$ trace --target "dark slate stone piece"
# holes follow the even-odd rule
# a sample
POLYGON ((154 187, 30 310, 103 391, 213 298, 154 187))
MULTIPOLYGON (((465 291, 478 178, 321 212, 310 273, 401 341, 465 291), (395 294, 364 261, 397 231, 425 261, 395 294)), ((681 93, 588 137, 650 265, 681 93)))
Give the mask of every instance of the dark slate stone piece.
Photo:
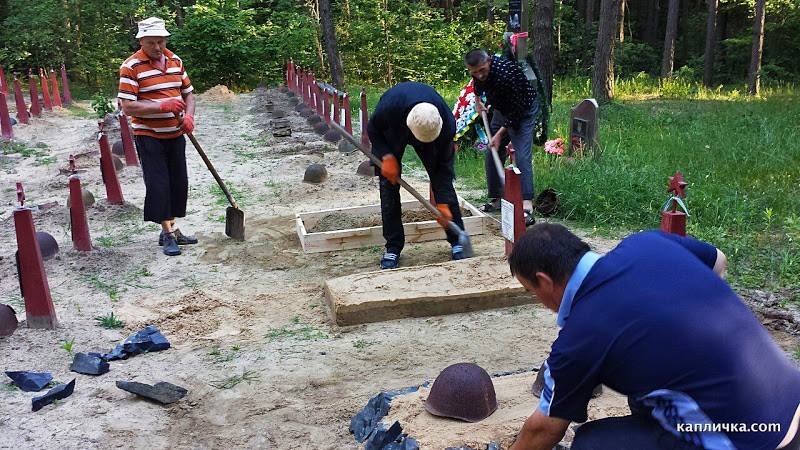
POLYGON ((164 404, 169 404, 177 402, 187 394, 188 390, 179 386, 166 382, 158 382, 152 386, 147 384, 135 382, 117 381, 116 386, 121 389, 132 393, 158 402, 164 404))
POLYGON ((74 378, 72 381, 67 384, 58 385, 42 396, 37 396, 32 399, 32 411, 37 411, 45 406, 50 404, 57 400, 63 399, 69 397, 74 392, 75 380, 74 378))
POLYGON ((487 446, 486 450, 500 450, 500 445, 495 442, 490 442, 487 446))
POLYGON ((377 424, 389 411, 391 395, 383 392, 369 400, 368 404, 357 414, 351 420, 349 431, 354 434, 355 439, 359 442, 363 442, 373 431, 377 424))
POLYGON ((128 359, 131 355, 127 353, 122 345, 118 346, 110 352, 102 355, 101 357, 106 361, 121 360, 128 359))
POLYGON ((38 373, 23 371, 5 371, 6 375, 10 377, 15 385, 17 385, 22 391, 29 392, 37 392, 43 389, 46 385, 52 381, 53 377, 50 373, 38 373))
POLYGON ((383 447, 382 450, 419 450, 419 445, 417 441, 413 439, 408 437, 405 434, 400 437, 400 442, 395 441, 388 444, 383 447))
POLYGON ((69 370, 88 375, 101 375, 107 373, 109 370, 109 364, 103 359, 102 359, 100 354, 95 353, 92 355, 84 353, 76 353, 73 362, 69 370))
POLYGON ((391 444, 400 444, 399 437, 401 440, 402 428, 397 420, 388 429, 381 427, 375 429, 366 442, 364 450, 386 450, 398 448, 391 444))
POLYGON ((166 338, 161 334, 157 327, 151 325, 136 333, 125 340, 123 344, 124 351, 131 355, 149 352, 161 351, 170 348, 170 344, 166 338))

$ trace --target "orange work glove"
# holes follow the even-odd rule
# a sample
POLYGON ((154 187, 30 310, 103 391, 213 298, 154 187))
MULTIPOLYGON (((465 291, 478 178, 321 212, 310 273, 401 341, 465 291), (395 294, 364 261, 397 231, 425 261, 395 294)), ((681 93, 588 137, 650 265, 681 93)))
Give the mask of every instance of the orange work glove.
POLYGON ((185 134, 191 134, 194 129, 194 120, 192 115, 187 114, 182 118, 182 122, 180 128, 181 132, 185 134))
POLYGON ((445 204, 437 204, 436 207, 438 211, 442 214, 442 217, 437 217, 436 220, 442 228, 447 229, 449 222, 451 222, 453 218, 452 214, 450 210, 449 205, 445 204))
POLYGON ((179 113, 185 109, 186 105, 182 99, 175 98, 173 99, 169 99, 165 101, 160 103, 160 108, 161 112, 170 113, 179 113))
POLYGON ((389 180, 393 184, 397 184, 400 174, 400 167, 398 161, 394 155, 389 154, 383 157, 381 171, 383 176, 389 180))

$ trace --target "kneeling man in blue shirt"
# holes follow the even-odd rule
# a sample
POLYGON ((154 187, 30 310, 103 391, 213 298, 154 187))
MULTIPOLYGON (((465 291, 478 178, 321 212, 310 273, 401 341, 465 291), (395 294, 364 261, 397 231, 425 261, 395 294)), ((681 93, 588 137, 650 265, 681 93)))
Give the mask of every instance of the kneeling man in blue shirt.
POLYGON ((800 373, 748 308, 719 275, 725 270, 725 255, 710 244, 658 231, 639 232, 623 240, 615 249, 603 256, 590 251, 590 247, 560 224, 544 223, 531 227, 517 243, 508 259, 512 274, 547 307, 556 312, 560 331, 544 367, 545 386, 537 409, 525 423, 511 450, 552 449, 563 437, 570 422, 586 422, 587 408, 593 389, 600 383, 628 397, 632 415, 591 421, 578 428, 571 449, 800 449, 800 373))

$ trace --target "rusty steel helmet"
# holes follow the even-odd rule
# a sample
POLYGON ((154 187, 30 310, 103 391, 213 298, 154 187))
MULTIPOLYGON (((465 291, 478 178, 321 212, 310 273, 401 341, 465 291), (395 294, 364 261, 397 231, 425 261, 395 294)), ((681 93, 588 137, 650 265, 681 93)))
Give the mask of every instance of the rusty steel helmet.
POLYGON ((490 376, 484 369, 474 363, 458 363, 447 367, 436 378, 425 403, 425 409, 430 413, 438 416, 454 418, 470 422, 479 422, 492 414, 497 408, 496 393, 490 376))

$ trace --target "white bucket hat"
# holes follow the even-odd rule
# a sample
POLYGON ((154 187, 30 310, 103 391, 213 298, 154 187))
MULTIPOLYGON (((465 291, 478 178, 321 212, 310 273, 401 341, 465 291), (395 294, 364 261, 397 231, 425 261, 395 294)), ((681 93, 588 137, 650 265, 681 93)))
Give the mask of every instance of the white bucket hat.
POLYGON ((138 32, 135 39, 137 39, 149 36, 154 36, 163 37, 170 36, 170 34, 165 27, 165 23, 162 19, 155 17, 152 17, 138 22, 138 32))
POLYGON ((424 143, 428 143, 433 141, 439 136, 442 126, 442 119, 437 108, 432 103, 419 103, 412 108, 407 117, 406 123, 414 136, 420 141, 424 143))

